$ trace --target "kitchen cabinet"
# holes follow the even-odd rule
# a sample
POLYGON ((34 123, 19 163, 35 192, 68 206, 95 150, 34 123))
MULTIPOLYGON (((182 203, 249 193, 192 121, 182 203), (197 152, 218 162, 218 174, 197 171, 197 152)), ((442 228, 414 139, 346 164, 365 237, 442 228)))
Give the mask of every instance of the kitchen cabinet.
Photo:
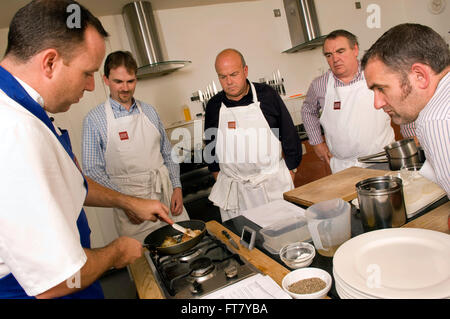
POLYGON ((314 151, 312 146, 309 144, 308 140, 306 140, 301 142, 306 151, 303 155, 302 160, 300 164, 297 169, 294 180, 294 186, 298 187, 316 180, 326 176, 331 175, 331 170, 328 164, 320 160, 314 151))

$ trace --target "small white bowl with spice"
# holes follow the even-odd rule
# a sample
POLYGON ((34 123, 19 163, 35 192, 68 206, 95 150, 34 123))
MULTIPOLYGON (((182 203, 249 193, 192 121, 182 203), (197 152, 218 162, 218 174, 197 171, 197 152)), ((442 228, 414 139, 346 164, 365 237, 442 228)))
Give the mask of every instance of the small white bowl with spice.
POLYGON ((295 299, 318 299, 325 298, 331 287, 332 283, 332 276, 327 272, 318 268, 307 267, 295 270, 286 275, 282 281, 282 287, 289 295, 295 299))

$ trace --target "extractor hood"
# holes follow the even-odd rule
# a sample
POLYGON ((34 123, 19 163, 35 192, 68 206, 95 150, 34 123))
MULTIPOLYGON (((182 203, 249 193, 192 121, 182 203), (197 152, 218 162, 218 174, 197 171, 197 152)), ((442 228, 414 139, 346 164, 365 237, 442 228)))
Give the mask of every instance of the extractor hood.
POLYGON ((323 45, 326 36, 321 36, 316 12, 314 2, 314 0, 283 0, 286 14, 286 17, 289 29, 292 46, 290 49, 283 51, 283 53, 290 53, 314 49, 315 48, 323 45))
POLYGON ((132 52, 138 65, 137 76, 138 78, 162 76, 177 70, 191 63, 191 61, 183 61, 179 60, 173 61, 165 61, 162 54, 160 43, 152 8, 151 3, 147 1, 137 1, 124 5, 122 14, 124 21, 132 52))

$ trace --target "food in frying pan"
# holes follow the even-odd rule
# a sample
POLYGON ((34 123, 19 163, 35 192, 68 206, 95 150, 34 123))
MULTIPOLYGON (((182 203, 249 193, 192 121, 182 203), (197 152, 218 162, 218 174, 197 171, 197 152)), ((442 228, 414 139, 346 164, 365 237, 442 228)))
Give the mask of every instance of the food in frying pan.
MULTIPOLYGON (((170 247, 179 243, 185 242, 193 238, 195 238, 183 233, 181 240, 178 240, 178 239, 180 235, 172 236, 167 236, 161 245, 162 248, 170 247)), ((199 230, 192 230, 195 234, 195 236, 197 236, 203 231, 199 230)))

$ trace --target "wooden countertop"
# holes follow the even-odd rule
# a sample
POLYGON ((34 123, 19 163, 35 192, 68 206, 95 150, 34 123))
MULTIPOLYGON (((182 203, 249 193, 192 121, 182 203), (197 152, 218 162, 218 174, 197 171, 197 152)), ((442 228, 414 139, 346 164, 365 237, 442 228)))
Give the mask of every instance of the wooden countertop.
POLYGON ((360 181, 371 178, 385 175, 389 171, 356 167, 351 167, 337 173, 327 176, 293 189, 283 194, 285 200, 304 206, 309 206, 324 201, 336 198, 341 198, 346 201, 350 201, 357 197, 357 193, 355 185, 360 181))
POLYGON ((446 203, 427 213, 402 226, 402 227, 419 228, 433 230, 445 233, 450 235, 450 231, 448 227, 448 217, 450 213, 450 202, 446 202, 446 203))
MULTIPOLYGON (((256 248, 250 251, 239 244, 239 236, 238 236, 215 221, 206 222, 207 229, 210 233, 226 243, 230 249, 238 253, 256 267, 264 274, 268 275, 272 278, 281 286, 282 278, 291 271, 281 265, 256 248), (236 250, 221 233, 224 228, 235 241, 239 245, 240 249, 236 250)), ((163 299, 164 297, 157 284, 155 278, 145 257, 141 257, 134 263, 129 266, 132 275, 138 292, 139 298, 144 299, 163 299)), ((406 224, 401 227, 407 227, 428 229, 442 232, 450 234, 448 227, 448 216, 450 212, 450 201, 406 224)))

